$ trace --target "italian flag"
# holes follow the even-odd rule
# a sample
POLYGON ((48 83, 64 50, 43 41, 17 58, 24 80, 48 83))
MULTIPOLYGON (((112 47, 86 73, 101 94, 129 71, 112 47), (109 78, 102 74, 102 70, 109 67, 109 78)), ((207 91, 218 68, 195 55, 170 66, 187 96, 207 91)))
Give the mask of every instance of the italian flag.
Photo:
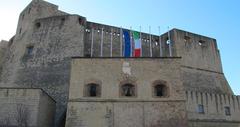
POLYGON ((134 57, 140 57, 141 55, 141 46, 140 33, 135 31, 133 31, 134 45, 134 57))

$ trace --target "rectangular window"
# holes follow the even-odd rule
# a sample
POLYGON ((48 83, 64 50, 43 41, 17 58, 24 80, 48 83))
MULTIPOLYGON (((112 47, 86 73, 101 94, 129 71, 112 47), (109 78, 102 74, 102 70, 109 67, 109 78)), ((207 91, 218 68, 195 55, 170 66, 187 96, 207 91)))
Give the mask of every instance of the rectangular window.
POLYGON ((231 108, 227 106, 223 108, 225 109, 225 115, 228 116, 232 115, 231 114, 230 109, 231 108))
POLYGON ((26 53, 28 54, 26 55, 32 55, 33 51, 34 46, 33 48, 33 46, 28 46, 27 49, 26 53))
POLYGON ((200 104, 198 106, 198 113, 200 114, 204 114, 204 105, 200 104))

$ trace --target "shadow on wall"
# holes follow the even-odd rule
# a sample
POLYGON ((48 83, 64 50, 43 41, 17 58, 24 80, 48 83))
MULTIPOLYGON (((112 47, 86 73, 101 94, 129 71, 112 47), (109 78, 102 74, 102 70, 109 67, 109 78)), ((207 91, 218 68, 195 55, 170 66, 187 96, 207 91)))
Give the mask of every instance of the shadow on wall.
MULTIPOLYGON (((66 110, 61 117, 60 119, 60 123, 59 123, 58 127, 65 127, 66 121, 66 110)), ((0 127, 1 127, 1 126, 0 125, 0 127)))

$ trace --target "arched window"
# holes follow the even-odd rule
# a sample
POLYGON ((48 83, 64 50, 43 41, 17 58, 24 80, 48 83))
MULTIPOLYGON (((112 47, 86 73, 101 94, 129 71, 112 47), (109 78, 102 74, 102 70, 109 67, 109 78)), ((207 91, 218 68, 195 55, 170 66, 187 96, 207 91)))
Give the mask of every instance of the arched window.
POLYGON ((155 81, 153 84, 153 96, 156 97, 167 97, 169 93, 168 90, 168 88, 165 81, 155 81))
POLYGON ((121 86, 121 96, 130 97, 136 96, 135 86, 132 84, 128 83, 121 86))
POLYGON ((91 83, 86 85, 85 94, 86 97, 100 97, 101 96, 101 92, 100 85, 99 84, 91 83))

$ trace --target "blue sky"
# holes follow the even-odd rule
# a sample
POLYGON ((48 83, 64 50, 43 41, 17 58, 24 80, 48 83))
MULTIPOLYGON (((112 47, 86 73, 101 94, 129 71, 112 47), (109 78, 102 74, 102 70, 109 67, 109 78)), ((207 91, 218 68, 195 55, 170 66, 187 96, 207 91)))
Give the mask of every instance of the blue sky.
MULTIPOLYGON (((57 4, 61 10, 74 14, 78 14, 87 17, 88 20, 101 23, 128 28, 132 27, 134 29, 139 30, 139 26, 142 26, 142 31, 147 32, 149 27, 151 25, 153 33, 158 33, 158 26, 161 26, 162 32, 166 32, 168 26, 171 28, 177 28, 192 32, 211 37, 216 38, 218 42, 218 47, 220 50, 224 72, 235 94, 240 94, 240 48, 239 33, 240 27, 240 0, 47 0, 50 2, 57 4)), ((1 1, 0 8, 0 14, 1 18, 0 23, 0 39, 4 39, 8 40, 15 32, 19 13, 21 12, 31 0, 7 0, 1 1)))

